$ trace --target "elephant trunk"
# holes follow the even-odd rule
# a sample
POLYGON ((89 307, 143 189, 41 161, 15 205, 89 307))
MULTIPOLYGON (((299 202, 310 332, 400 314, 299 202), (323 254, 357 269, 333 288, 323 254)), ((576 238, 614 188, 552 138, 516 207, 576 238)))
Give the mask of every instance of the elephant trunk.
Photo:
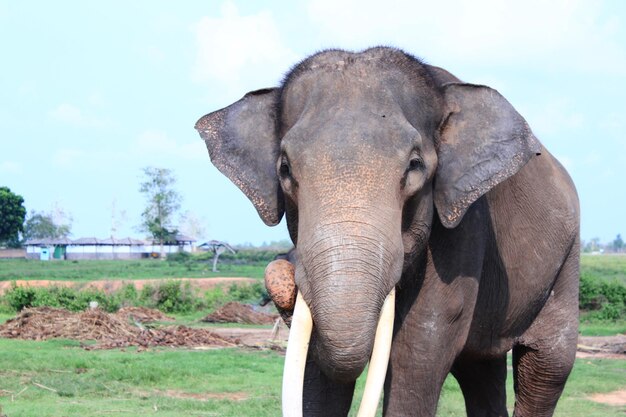
POLYGON ((307 239, 299 240, 300 261, 296 270, 296 281, 310 308, 314 324, 310 352, 324 373, 332 379, 345 382, 355 380, 362 372, 371 356, 378 322, 384 301, 400 277, 402 265, 400 238, 395 242, 380 231, 385 229, 363 222, 350 220, 319 228, 307 239))

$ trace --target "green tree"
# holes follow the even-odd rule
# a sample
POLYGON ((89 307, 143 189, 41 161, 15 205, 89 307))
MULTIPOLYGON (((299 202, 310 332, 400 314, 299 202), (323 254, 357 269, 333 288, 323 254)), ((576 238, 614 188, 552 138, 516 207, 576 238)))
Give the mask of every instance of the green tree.
POLYGON ((149 233, 160 245, 161 258, 164 259, 164 251, 163 247, 164 243, 174 239, 177 231, 171 222, 174 216, 180 207, 181 197, 174 188, 176 180, 171 170, 163 168, 148 167, 143 168, 144 180, 140 185, 140 191, 146 198, 146 207, 142 213, 142 219, 141 230, 149 233))
POLYGON ((621 252, 624 246, 624 242, 621 236, 621 234, 618 234, 616 238, 613 242, 613 247, 616 252, 621 252))
POLYGON ((19 247, 19 233, 23 231, 23 227, 26 214, 26 210, 23 205, 24 201, 23 197, 14 193, 7 187, 0 187, 0 245, 5 245, 12 247, 19 247))
POLYGON ((54 220, 53 215, 45 212, 37 212, 33 210, 30 213, 24 224, 23 236, 25 240, 51 238, 67 238, 71 233, 71 224, 57 224, 54 220))

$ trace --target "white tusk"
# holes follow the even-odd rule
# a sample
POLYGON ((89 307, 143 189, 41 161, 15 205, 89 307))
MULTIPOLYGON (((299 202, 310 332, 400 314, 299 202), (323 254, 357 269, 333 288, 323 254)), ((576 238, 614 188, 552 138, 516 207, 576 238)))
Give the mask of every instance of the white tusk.
POLYGON ((393 288, 387 297, 383 305, 376 331, 376 335, 364 390, 357 417, 374 417, 376 413, 386 376, 390 353, 393 333, 393 327, 395 312, 395 288, 393 288))
POLYGON ((282 407, 283 417, 301 417, 303 413, 303 386, 306 361, 312 329, 312 319, 310 310, 302 296, 298 290, 287 347, 283 375, 282 398, 282 407))

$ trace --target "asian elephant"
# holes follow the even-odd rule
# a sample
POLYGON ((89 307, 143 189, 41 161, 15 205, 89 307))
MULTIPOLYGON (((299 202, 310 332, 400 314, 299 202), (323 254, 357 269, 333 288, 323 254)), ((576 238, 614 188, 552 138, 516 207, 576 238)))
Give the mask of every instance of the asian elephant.
MULTIPOLYGON (((378 360, 378 387, 384 386, 384 416, 434 416, 444 379, 451 371, 462 389, 468 416, 507 416, 505 389, 507 351, 512 350, 516 417, 551 416, 574 362, 578 329, 579 205, 574 185, 563 167, 537 140, 525 120, 497 91, 486 86, 464 83, 443 69, 425 64, 399 49, 376 47, 357 53, 340 50, 321 51, 293 67, 279 87, 250 92, 230 106, 202 117, 195 126, 207 145, 213 164, 245 193, 267 225, 277 225, 284 214, 295 249, 295 282, 299 292, 291 333, 300 317, 312 317, 312 330, 288 347, 287 362, 291 351, 309 355, 292 359, 304 370, 303 398, 283 398, 284 415, 347 416, 356 380, 368 362, 376 344, 383 355, 378 360), (381 330, 381 311, 395 321, 392 330, 381 330), (390 347, 374 337, 387 331, 390 347), (395 292, 395 306, 385 307, 395 292)), ((285 381, 299 391, 302 381, 285 381)), ((371 395, 377 404, 380 391, 371 395)))

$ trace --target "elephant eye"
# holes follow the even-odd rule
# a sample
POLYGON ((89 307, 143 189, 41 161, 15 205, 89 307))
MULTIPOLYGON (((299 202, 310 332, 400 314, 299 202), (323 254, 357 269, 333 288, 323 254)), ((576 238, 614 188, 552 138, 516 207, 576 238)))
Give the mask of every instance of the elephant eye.
POLYGON ((289 164, 285 157, 283 157, 280 164, 279 169, 279 174, 282 178, 286 178, 291 176, 291 169, 289 164))
POLYGON ((408 171, 411 171, 419 169, 423 166, 423 162, 421 158, 417 157, 413 157, 410 161, 409 164, 408 171))

